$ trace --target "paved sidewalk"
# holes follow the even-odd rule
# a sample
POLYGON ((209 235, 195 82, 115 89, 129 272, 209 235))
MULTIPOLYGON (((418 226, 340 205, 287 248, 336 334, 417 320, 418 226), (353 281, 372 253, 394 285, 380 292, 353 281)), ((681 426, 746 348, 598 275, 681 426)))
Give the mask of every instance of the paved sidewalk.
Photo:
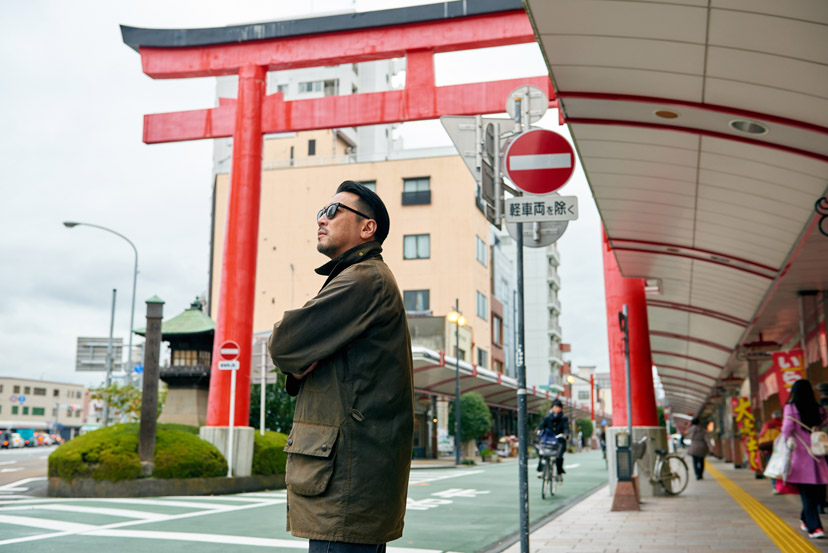
MULTIPOLYGON (((639 512, 610 512, 611 500, 608 487, 602 488, 531 534, 529 550, 533 553, 556 553, 560 552, 599 553, 654 552, 687 553, 725 552, 730 553, 808 553, 828 551, 828 539, 810 540, 798 528, 799 496, 771 496, 769 480, 756 480, 748 469, 738 469, 715 458, 709 458, 711 469, 700 482, 691 477, 687 490, 678 497, 645 498, 639 512)), ((505 553, 519 553, 521 544, 517 543, 506 549, 505 553)), ((823 522, 828 523, 828 515, 824 515, 823 522)))

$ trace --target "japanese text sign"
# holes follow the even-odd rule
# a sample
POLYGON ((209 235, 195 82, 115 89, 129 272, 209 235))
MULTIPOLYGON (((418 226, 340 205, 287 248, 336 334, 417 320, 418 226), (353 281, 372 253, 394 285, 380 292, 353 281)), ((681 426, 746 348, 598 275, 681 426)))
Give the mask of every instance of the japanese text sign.
POLYGON ((772 355, 773 369, 777 374, 780 404, 784 405, 788 398, 793 383, 804 377, 803 351, 799 349, 787 351, 775 352, 772 355))
POLYGON ((737 398, 731 398, 731 404, 736 422, 740 430, 744 447, 745 448, 751 469, 755 471, 761 471, 761 465, 756 434, 755 419, 751 407, 750 400, 746 397, 741 397, 737 398))
POLYGON ((520 223, 551 221, 566 221, 578 219, 578 202, 577 196, 560 196, 556 194, 549 195, 511 198, 505 200, 505 217, 507 223, 520 223))

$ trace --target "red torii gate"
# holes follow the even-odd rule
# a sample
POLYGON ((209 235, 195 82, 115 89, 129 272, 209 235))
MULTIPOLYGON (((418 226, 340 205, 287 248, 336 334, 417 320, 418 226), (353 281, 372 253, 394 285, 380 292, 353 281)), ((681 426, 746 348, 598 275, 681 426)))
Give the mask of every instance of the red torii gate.
POLYGON ((148 144, 222 137, 234 137, 229 202, 206 426, 223 426, 229 424, 230 374, 217 368, 219 345, 229 339, 241 345, 234 425, 247 426, 249 418, 250 369, 262 162, 263 133, 270 133, 381 124, 438 118, 442 115, 472 115, 503 112, 507 95, 518 86, 533 85, 554 99, 554 92, 548 76, 436 87, 434 76, 434 53, 439 53, 535 42, 534 32, 519 0, 470 0, 376 12, 215 29, 157 30, 122 27, 123 41, 140 52, 143 71, 154 79, 239 75, 238 98, 221 100, 216 108, 144 116, 144 142, 148 144), (379 60, 405 56, 407 63, 405 89, 284 102, 282 93, 265 95, 265 72, 271 71, 379 60))

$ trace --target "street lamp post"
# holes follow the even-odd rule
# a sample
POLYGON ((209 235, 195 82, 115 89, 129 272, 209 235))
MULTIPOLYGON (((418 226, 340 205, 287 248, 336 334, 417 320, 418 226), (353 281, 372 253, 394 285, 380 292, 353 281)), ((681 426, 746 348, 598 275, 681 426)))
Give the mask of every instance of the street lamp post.
POLYGON ((455 367, 456 371, 455 380, 455 439, 456 461, 457 466, 461 464, 461 442, 460 437, 461 433, 460 410, 460 385, 459 362, 459 327, 466 325, 466 320, 459 311, 459 299, 456 299, 455 309, 447 314, 447 318, 449 322, 455 323, 456 328, 455 335, 455 367))
POLYGON ((109 228, 93 224, 67 221, 63 223, 66 228, 73 228, 77 226, 86 226, 96 228, 114 234, 128 242, 132 248, 134 253, 134 267, 133 276, 132 299, 130 319, 130 326, 128 342, 127 358, 125 370, 128 381, 131 381, 132 376, 131 371, 131 365, 133 333, 133 325, 135 305, 135 299, 138 268, 138 252, 133 242, 123 235, 109 228))

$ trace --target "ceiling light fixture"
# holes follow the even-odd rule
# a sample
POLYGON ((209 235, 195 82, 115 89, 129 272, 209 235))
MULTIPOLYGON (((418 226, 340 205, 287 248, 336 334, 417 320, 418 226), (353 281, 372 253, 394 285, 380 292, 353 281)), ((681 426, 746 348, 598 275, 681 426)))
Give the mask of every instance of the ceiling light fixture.
POLYGON ((674 119, 679 117, 679 114, 677 112, 669 110, 658 110, 653 113, 657 116, 666 119, 674 119))
POLYGON ((729 126, 735 130, 748 134, 761 135, 768 133, 768 128, 761 124, 752 121, 744 120, 734 120, 729 122, 729 126))

